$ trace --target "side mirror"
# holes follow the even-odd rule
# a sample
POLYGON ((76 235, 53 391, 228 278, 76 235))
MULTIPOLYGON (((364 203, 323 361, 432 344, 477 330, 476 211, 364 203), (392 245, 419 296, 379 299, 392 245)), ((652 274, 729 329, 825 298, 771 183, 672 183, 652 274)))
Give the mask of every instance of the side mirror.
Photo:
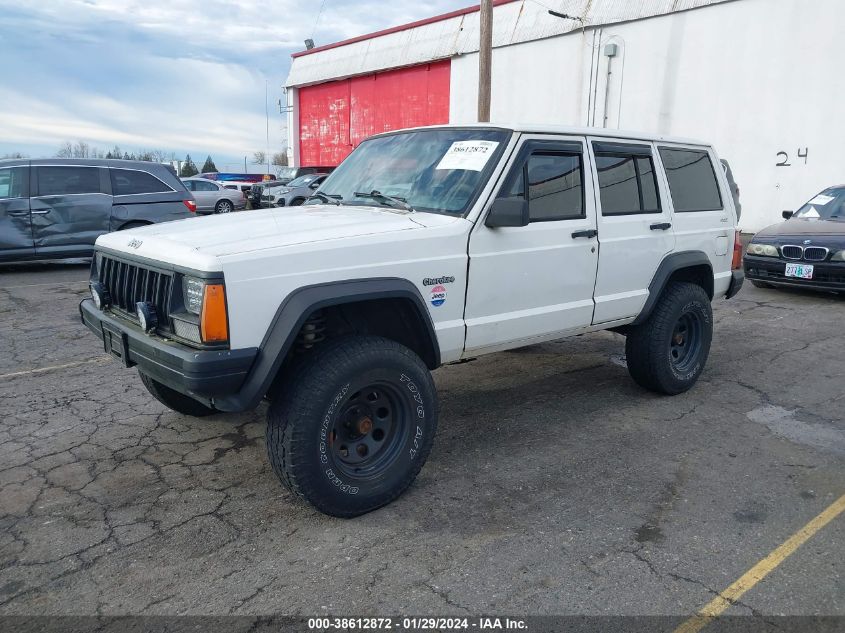
POLYGON ((503 227, 521 227, 529 224, 529 210, 528 203, 525 199, 519 198, 501 198, 494 201, 486 218, 485 225, 490 228, 503 227))
POLYGON ((315 182, 309 185, 310 190, 311 189, 315 190, 319 188, 320 184, 320 183, 315 182))
POLYGON ((791 219, 794 214, 794 212, 789 210, 784 210, 782 213, 782 217, 786 220, 791 219))

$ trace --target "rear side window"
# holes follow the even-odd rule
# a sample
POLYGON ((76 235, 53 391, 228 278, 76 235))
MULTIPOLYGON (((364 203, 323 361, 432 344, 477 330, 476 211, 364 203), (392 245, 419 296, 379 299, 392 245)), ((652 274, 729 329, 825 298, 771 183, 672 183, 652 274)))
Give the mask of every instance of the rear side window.
POLYGON ((99 169, 94 167, 60 166, 49 166, 45 167, 38 167, 38 196, 63 195, 101 193, 99 169))
POLYGON ((525 198, 527 181, 527 198, 529 205, 529 218, 531 222, 566 220, 584 217, 584 205, 581 155, 561 152, 539 150, 532 152, 528 157, 521 170, 517 173, 500 197, 517 198, 525 198))
POLYGON ((143 171, 124 169, 111 169, 112 194, 116 196, 156 193, 168 193, 174 190, 151 174, 143 171))
POLYGON ((724 209, 713 166, 708 153, 704 151, 661 147, 659 151, 666 173, 675 212, 715 211, 724 209))
POLYGON ((0 199, 19 198, 27 198, 29 195, 29 173, 27 167, 0 168, 0 199))
POLYGON ((197 180, 193 182, 193 191, 218 191, 218 186, 211 182, 197 180))
POLYGON ((652 214, 661 212, 655 173, 652 157, 641 152, 628 153, 622 149, 614 152, 596 152, 595 160, 600 190, 601 209, 604 216, 638 214, 652 214))

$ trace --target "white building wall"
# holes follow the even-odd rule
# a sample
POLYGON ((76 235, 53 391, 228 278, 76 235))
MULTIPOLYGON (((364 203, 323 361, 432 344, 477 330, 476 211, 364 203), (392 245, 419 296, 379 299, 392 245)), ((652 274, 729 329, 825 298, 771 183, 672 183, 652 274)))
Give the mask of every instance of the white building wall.
MULTIPOLYGON (((743 230, 754 231, 779 220, 782 209, 795 209, 825 187, 845 182, 845 163, 842 148, 845 143, 845 83, 841 77, 845 53, 839 34, 845 19, 845 3, 840 0, 739 0, 644 20, 593 28, 545 39, 495 48, 493 60, 492 120, 604 126, 608 58, 603 55, 605 44, 612 41, 619 45, 619 55, 612 60, 606 126, 704 139, 713 143, 718 153, 729 161, 741 190, 743 230), (777 152, 787 153, 789 166, 775 166, 785 158, 777 152), (807 159, 797 156, 807 150, 807 159)), ((460 123, 476 120, 477 52, 452 59, 450 120, 460 123)))

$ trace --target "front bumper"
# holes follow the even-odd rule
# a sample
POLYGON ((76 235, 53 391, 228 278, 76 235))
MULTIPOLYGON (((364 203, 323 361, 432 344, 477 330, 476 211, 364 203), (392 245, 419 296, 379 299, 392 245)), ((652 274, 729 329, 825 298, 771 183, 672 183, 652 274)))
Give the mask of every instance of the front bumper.
POLYGON ((97 309, 92 299, 84 299, 79 306, 82 323, 101 339, 106 353, 117 358, 127 367, 137 366, 141 372, 173 389, 207 404, 212 404, 216 398, 237 393, 249 372, 258 352, 257 348, 234 350, 197 350, 171 340, 145 334, 139 327, 125 320, 97 309))
POLYGON ((727 299, 731 299, 739 292, 743 285, 746 276, 742 270, 733 270, 730 284, 725 297, 727 299))
POLYGON ((785 277, 786 260, 770 257, 763 257, 746 255, 743 260, 744 269, 747 279, 776 285, 820 290, 845 291, 845 263, 817 262, 790 262, 793 263, 802 263, 814 266, 813 279, 805 279, 785 277))

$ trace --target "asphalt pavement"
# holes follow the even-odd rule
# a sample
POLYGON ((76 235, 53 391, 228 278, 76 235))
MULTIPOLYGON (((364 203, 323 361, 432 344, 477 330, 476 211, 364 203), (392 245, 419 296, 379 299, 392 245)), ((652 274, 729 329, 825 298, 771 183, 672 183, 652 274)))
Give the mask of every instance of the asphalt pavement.
MULTIPOLYGON (((676 397, 661 397, 639 389, 627 376, 622 336, 604 332, 491 356, 435 371, 441 402, 440 429, 430 459, 410 491, 388 507, 354 520, 329 519, 296 500, 277 480, 264 459, 264 407, 250 413, 191 419, 167 410, 147 394, 136 374, 110 359, 78 319, 77 304, 86 295, 87 263, 0 266, 0 614, 148 615, 153 614, 512 614, 691 615, 845 493, 845 358, 844 299, 833 295, 745 288, 736 299, 715 303, 715 335, 708 365, 694 390, 676 397)), ((727 610, 731 614, 845 615, 845 514, 822 528, 727 610)))

